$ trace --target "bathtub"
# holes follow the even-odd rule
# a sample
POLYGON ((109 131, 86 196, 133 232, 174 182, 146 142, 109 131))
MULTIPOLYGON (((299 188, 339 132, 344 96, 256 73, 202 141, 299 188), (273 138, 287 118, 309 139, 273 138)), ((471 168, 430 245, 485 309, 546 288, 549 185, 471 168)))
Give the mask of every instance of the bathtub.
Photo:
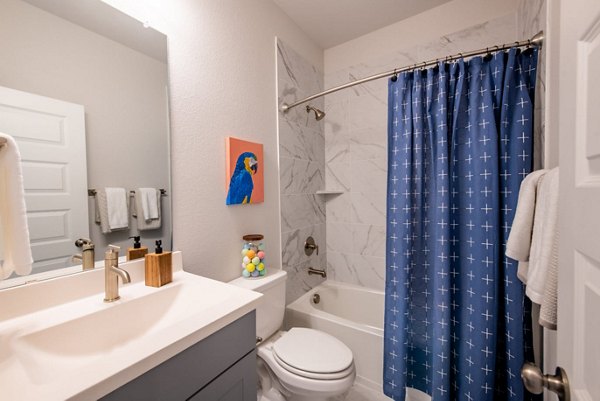
POLYGON ((286 307, 286 327, 307 327, 317 329, 331 334, 346 344, 353 352, 357 374, 356 382, 368 388, 382 392, 383 368, 383 332, 384 310, 384 292, 348 284, 335 282, 328 280, 313 289, 286 307), (319 303, 314 303, 313 298, 317 293, 320 298, 319 303))

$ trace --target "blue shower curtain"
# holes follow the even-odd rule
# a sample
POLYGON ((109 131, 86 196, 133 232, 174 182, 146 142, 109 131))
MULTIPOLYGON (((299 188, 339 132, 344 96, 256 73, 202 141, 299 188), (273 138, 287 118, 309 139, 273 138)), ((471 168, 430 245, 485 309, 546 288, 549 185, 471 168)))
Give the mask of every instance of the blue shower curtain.
POLYGON ((515 48, 489 56, 440 64, 434 68, 404 73, 389 82, 387 232, 384 361, 384 393, 396 400, 405 400, 405 387, 412 387, 430 394, 434 401, 526 400, 531 396, 525 392, 520 377, 520 367, 531 352, 526 302, 521 283, 516 277, 517 263, 503 255, 514 213, 521 181, 532 169, 532 125, 537 49, 521 51, 515 48))

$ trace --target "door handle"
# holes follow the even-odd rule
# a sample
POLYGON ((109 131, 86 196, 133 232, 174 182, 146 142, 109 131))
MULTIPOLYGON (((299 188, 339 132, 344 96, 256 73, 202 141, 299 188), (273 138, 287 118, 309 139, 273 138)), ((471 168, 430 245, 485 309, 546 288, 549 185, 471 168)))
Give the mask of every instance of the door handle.
POLYGON ((526 361, 521 370, 521 377, 526 389, 533 394, 541 394, 545 388, 557 394, 560 401, 570 401, 570 389, 568 377, 564 369, 558 366, 554 375, 543 374, 539 367, 532 363, 526 361))

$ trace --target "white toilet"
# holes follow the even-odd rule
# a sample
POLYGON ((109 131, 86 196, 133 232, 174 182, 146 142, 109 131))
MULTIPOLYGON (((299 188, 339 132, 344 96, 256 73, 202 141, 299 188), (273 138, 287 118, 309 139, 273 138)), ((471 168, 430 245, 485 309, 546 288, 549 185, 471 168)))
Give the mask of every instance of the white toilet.
POLYGON ((285 311, 285 287, 287 276, 286 272, 281 270, 268 275, 260 279, 251 279, 239 278, 229 283, 234 285, 262 293, 263 297, 256 311, 257 337, 263 338, 257 348, 258 360, 258 374, 260 382, 259 401, 319 401, 332 400, 346 393, 352 386, 356 375, 352 352, 346 345, 331 335, 317 330, 305 328, 293 328, 288 331, 280 331, 285 311))

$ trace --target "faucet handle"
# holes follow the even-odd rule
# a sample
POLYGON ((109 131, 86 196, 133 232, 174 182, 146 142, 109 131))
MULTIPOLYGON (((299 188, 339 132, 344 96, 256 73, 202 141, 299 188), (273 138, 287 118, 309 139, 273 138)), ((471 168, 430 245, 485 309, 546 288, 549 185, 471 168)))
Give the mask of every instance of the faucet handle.
POLYGON ((115 254, 117 259, 118 258, 120 247, 118 246, 113 245, 109 244, 107 249, 105 253, 105 257, 116 257, 114 256, 115 254))
POLYGON ((94 245, 91 239, 85 238, 80 238, 75 241, 75 246, 84 250, 90 249, 94 249, 94 245))

